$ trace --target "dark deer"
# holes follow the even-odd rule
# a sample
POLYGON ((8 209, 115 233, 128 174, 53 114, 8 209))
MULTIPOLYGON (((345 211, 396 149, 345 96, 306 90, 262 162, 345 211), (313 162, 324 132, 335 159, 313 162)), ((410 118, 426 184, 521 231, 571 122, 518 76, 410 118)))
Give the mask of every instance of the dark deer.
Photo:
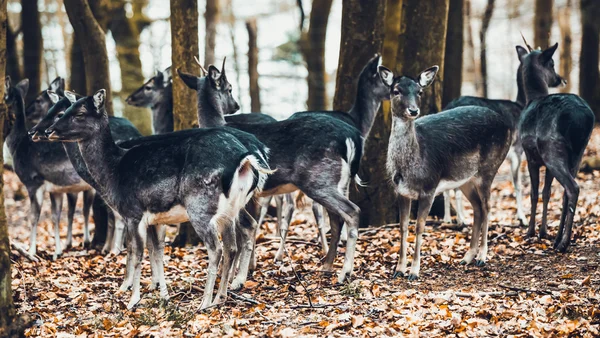
MULTIPOLYGON (((426 218, 436 195, 448 189, 460 188, 473 207, 474 213, 473 232, 469 249, 461 263, 469 265, 475 257, 477 266, 485 265, 488 247, 487 241, 489 202, 491 185, 499 167, 506 157, 512 142, 512 118, 505 113, 497 112, 484 107, 470 106, 457 108, 419 118, 422 91, 433 82, 439 68, 435 66, 424 71, 415 79, 405 76, 400 76, 393 79, 386 77, 391 87, 392 127, 388 151, 387 168, 395 190, 399 196, 400 208, 401 240, 400 256, 393 277, 404 276, 407 266, 407 240, 411 200, 417 200, 419 204, 417 216, 415 247, 409 280, 417 280, 420 270, 420 254, 426 218)), ((381 70, 389 74, 388 69, 381 70)))
MULTIPOLYGON (((117 146, 112 138, 107 115, 104 107, 106 94, 102 89, 93 95, 77 100, 46 132, 50 141, 77 142, 90 174, 98 185, 98 191, 107 203, 124 218, 130 240, 128 247, 128 266, 133 268, 131 283, 133 288, 132 297, 128 305, 130 309, 140 300, 141 261, 147 235, 155 248, 160 247, 161 224, 190 222, 207 247, 209 258, 208 276, 201 308, 207 308, 212 302, 212 292, 216 278, 219 262, 223 255, 223 267, 220 285, 214 304, 226 298, 230 270, 237 255, 236 233, 233 225, 242 208, 255 191, 260 189, 266 175, 270 172, 263 153, 256 153, 243 146, 239 140, 223 129, 210 129, 192 133, 172 133, 126 150, 117 146), (219 240, 219 230, 223 239, 223 246, 219 240)), ((162 266, 162 252, 155 252, 159 278, 161 298, 169 298, 162 266)), ((72 94, 66 92, 67 99, 72 94)))
POLYGON ((527 236, 535 236, 536 212, 539 190, 539 170, 541 166, 546 166, 546 175, 542 194, 543 202, 542 223, 540 227, 539 236, 543 238, 547 236, 547 207, 550 197, 552 180, 556 178, 564 189, 562 213, 558 233, 554 242, 554 249, 565 253, 570 244, 573 221, 580 190, 575 178, 579 169, 584 151, 588 143, 594 124, 594 114, 586 102, 575 94, 548 94, 548 88, 560 85, 564 80, 556 73, 552 57, 558 47, 558 43, 545 50, 527 50, 520 46, 516 47, 518 57, 521 63, 521 73, 523 80, 527 104, 519 123, 519 131, 527 159, 531 182, 531 214, 527 236))

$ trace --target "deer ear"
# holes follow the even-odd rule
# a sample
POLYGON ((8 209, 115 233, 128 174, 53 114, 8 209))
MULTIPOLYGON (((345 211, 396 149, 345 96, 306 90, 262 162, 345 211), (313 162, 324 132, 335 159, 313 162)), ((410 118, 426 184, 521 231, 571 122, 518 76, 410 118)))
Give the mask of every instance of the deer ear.
POLYGON ((106 96, 106 90, 104 89, 99 89, 93 96, 93 102, 96 109, 99 110, 104 107, 106 96))
POLYGON ((217 68, 212 65, 210 65, 208 71, 208 77, 213 85, 215 86, 215 88, 219 89, 221 85, 221 73, 217 68))
POLYGON ((22 97, 26 96, 27 93, 29 88, 29 80, 27 79, 23 79, 15 86, 21 93, 22 97))
POLYGON ((60 77, 55 78, 50 84, 50 90, 51 90, 56 93, 62 93, 64 92, 65 84, 64 79, 60 77))
POLYGON ((65 91, 64 93, 66 98, 72 103, 70 104, 74 104, 77 100, 75 93, 69 91, 65 91))
POLYGON ((60 99, 59 95, 58 95, 52 90, 47 90, 47 93, 52 103, 54 104, 58 103, 60 99))
POLYGON ((188 87, 194 90, 198 90, 198 81, 196 76, 186 73, 183 72, 178 69, 177 68, 177 72, 179 76, 188 87))
POLYGON ((436 65, 427 69, 420 74, 418 78, 418 84, 423 88, 427 87, 432 84, 439 70, 439 66, 436 65))
POLYGON ((558 45, 558 43, 555 43, 554 45, 548 48, 542 52, 542 56, 541 57, 543 62, 548 62, 551 58, 552 60, 553 55, 557 49, 558 45))
POLYGON ((523 47, 518 45, 516 47, 517 54, 520 62, 522 63, 525 57, 526 56, 528 55, 528 51, 523 47))
POLYGON ((6 96, 11 87, 11 80, 10 76, 6 76, 5 79, 5 94, 6 96))
POLYGON ((387 86, 391 86, 393 82, 393 78, 394 78, 393 72, 384 66, 379 66, 378 69, 379 74, 382 80, 387 86))

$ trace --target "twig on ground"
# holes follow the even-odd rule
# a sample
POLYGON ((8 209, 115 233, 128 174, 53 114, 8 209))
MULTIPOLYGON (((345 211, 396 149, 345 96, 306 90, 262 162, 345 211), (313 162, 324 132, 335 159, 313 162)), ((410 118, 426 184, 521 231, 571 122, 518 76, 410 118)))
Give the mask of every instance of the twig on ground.
POLYGON ((251 298, 245 297, 234 292, 230 291, 228 293, 232 298, 236 300, 245 302, 256 305, 260 305, 261 303, 251 298))
POLYGON ((313 303, 312 303, 310 291, 308 289, 301 279, 295 268, 292 260, 285 246, 283 246, 284 251, 285 255, 288 259, 292 270, 296 278, 305 291, 307 296, 310 308, 313 308, 313 303))
POLYGON ((17 243, 11 242, 11 248, 16 251, 22 256, 26 258, 31 261, 35 262, 39 262, 40 260, 38 256, 31 255, 27 250, 17 243))
MULTIPOLYGON (((286 243, 304 244, 314 246, 320 246, 320 244, 307 241, 304 240, 287 237, 286 239, 286 243)), ((269 243, 278 242, 281 240, 278 238, 268 238, 268 237, 259 243, 256 244, 259 245, 264 245, 262 244, 269 243)))
POLYGON ((475 296, 482 297, 488 296, 493 297, 516 296, 517 296, 519 292, 513 291, 505 292, 499 291, 501 292, 487 292, 471 293, 457 292, 454 294, 458 297, 471 298, 477 297, 475 296))
POLYGON ((545 290, 540 290, 528 289, 510 286, 502 284, 499 284, 500 287, 505 288, 509 290, 520 292, 533 293, 541 295, 550 295, 553 293, 552 292, 545 290))
POLYGON ((322 308, 333 307, 341 305, 344 302, 337 302, 339 303, 323 304, 312 304, 311 302, 310 306, 306 305, 299 305, 291 306, 290 309, 312 308, 322 308))

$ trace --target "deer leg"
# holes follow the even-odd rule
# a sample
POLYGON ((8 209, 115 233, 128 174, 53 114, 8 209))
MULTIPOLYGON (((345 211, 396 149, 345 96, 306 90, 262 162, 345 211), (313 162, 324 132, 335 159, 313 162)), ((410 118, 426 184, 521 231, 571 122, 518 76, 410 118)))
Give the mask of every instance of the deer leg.
POLYGON ((481 226, 483 222, 483 211, 482 202, 479 195, 473 182, 469 182, 461 187, 461 190, 471 204, 473 208, 473 213, 474 217, 472 234, 469 249, 459 264, 466 265, 470 264, 479 252, 479 245, 481 226))
POLYGON ((417 280, 419 276, 420 270, 420 259, 421 261, 420 252, 421 248, 423 239, 423 235, 425 228, 426 219, 428 215, 432 205, 434 198, 434 194, 422 194, 419 198, 419 204, 417 214, 416 234, 415 243, 415 248, 413 256, 413 260, 408 278, 409 281, 417 280))
POLYGON ((44 190, 39 186, 28 190, 30 200, 29 221, 31 225, 30 243, 29 254, 32 255, 36 255, 36 248, 37 228, 39 221, 41 210, 43 204, 44 190))
POLYGON ((83 192, 83 211, 82 209, 84 220, 84 247, 89 249, 91 241, 90 239, 89 224, 90 212, 93 202, 95 195, 95 190, 88 190, 83 192))
POLYGON ((411 200, 400 195, 399 200, 399 205, 400 215, 399 215, 401 231, 401 240, 400 251, 398 261, 392 278, 401 277, 405 275, 407 267, 407 260, 408 240, 407 242, 410 211, 411 200))
POLYGON ((76 193, 69 193, 65 195, 67 195, 68 209, 68 215, 67 213, 68 218, 67 239, 65 246, 67 250, 68 249, 72 248, 73 236, 73 232, 72 230, 73 226, 73 222, 76 205, 78 194, 76 193))
POLYGON ((115 233, 115 219, 114 214, 110 213, 112 212, 107 212, 107 233, 106 240, 102 249, 102 254, 106 254, 110 252, 116 245, 114 241, 115 233))
POLYGON ((447 224, 451 224, 452 223, 451 212, 450 195, 450 191, 448 190, 443 192, 444 202, 444 215, 443 222, 447 224))
POLYGON ((221 234, 223 245, 223 267, 219 286, 217 294, 212 304, 220 304, 222 299, 224 302, 227 298, 227 290, 230 278, 229 275, 232 270, 232 266, 238 253, 237 249, 235 225, 235 221, 232 217, 232 219, 222 221, 220 224, 222 225, 221 230, 221 234))
POLYGON ((313 203, 312 208, 313 213, 318 227, 319 237, 320 242, 322 247, 323 254, 327 254, 329 250, 326 235, 326 223, 324 210, 322 206, 317 203, 313 203))
POLYGON ((52 215, 54 226, 55 251, 53 256, 53 260, 55 260, 62 255, 62 244, 60 238, 60 218, 62 209, 63 199, 63 193, 50 193, 51 207, 52 211, 52 215))
POLYGON ((233 281, 231 287, 232 290, 238 290, 242 288, 247 279, 249 271, 249 267, 251 256, 253 249, 253 240, 256 236, 256 232, 258 225, 252 216, 247 211, 243 210, 240 217, 239 225, 235 234, 239 234, 239 241, 237 242, 239 250, 238 256, 240 256, 238 272, 233 281))
POLYGON ((531 201, 531 213, 529 222, 529 226, 527 234, 527 237, 531 237, 535 236, 536 213, 539 193, 539 170, 540 166, 529 156, 527 156, 527 161, 531 184, 531 191, 530 195, 531 201))
POLYGON ((141 300, 141 267, 147 234, 148 224, 144 221, 126 219, 128 232, 132 246, 131 270, 133 274, 132 279, 132 294, 129 302, 126 309, 130 310, 141 300))
MULTIPOLYGON (((482 184, 476 185, 476 190, 481 202, 481 215, 479 228, 481 233, 480 238, 479 251, 476 257, 476 266, 481 266, 485 265, 487 259, 488 245, 488 234, 489 222, 488 218, 489 210, 489 200, 491 192, 491 183, 496 172, 490 177, 479 179, 482 184)), ((477 240, 477 238, 472 238, 472 240, 477 240)))
MULTIPOLYGON (((258 225, 262 225, 266 216, 271 200, 273 197, 271 196, 267 196, 269 197, 260 198, 259 200, 260 208, 260 212, 258 220, 258 225)), ((279 196, 275 196, 277 203, 277 197, 279 196)), ((279 209, 279 205, 277 208, 279 209)))
POLYGON ((546 170, 545 179, 544 185, 542 193, 543 205, 542 217, 542 221, 539 232, 539 239, 547 238, 547 215, 549 199, 550 199, 552 182, 554 179, 554 177, 550 171, 551 170, 546 170))
POLYGON ((125 274, 123 282, 120 287, 119 291, 123 292, 127 291, 132 285, 133 281, 133 265, 132 261, 134 253, 134 249, 132 241, 130 237, 126 244, 127 253, 126 260, 125 274))
POLYGON ((514 191, 516 202, 517 214, 517 218, 522 226, 523 225, 527 224, 527 220, 523 210, 522 201, 522 176, 520 168, 523 158, 523 153, 522 148, 518 147, 513 147, 511 150, 512 156, 509 157, 511 162, 511 175, 514 191))
POLYGON ((163 259, 164 253, 164 240, 166 232, 166 225, 153 225, 148 228, 148 247, 152 269, 152 282, 151 289, 158 287, 161 300, 165 300, 165 301, 169 299, 168 290, 164 274, 164 263, 163 259))
POLYGON ((465 222, 465 214, 464 207, 463 194, 461 190, 459 189, 455 189, 456 212, 457 216, 457 224, 461 225, 466 223, 465 222))
POLYGON ((570 244, 572 226, 580 189, 578 185, 567 168, 563 168, 563 166, 552 163, 547 165, 547 169, 550 170, 565 190, 567 205, 566 214, 562 233, 555 239, 554 248, 560 252, 566 252, 570 244))

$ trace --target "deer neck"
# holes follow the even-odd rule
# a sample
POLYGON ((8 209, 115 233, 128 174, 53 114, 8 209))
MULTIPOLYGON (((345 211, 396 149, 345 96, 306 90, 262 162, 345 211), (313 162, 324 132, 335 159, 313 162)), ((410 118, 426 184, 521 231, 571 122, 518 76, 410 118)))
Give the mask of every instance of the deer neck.
POLYGON ((174 130, 173 119, 173 96, 172 87, 170 84, 164 91, 158 102, 151 107, 153 120, 153 126, 155 134, 161 134, 171 132, 174 130))
POLYGON ((363 137, 367 136, 374 122, 375 117, 382 101, 374 97, 374 95, 367 90, 363 89, 359 86, 354 104, 348 113, 355 121, 363 137))
POLYGON ((526 102, 526 98, 523 81, 523 78, 521 70, 522 66, 519 66, 519 68, 517 74, 517 87, 518 91, 517 93, 516 102, 523 107, 525 106, 526 102))
POLYGON ((534 100, 547 96, 549 94, 548 87, 546 83, 536 71, 530 67, 525 67, 523 73, 523 81, 526 100, 527 104, 528 104, 534 100))
POLYGON ((419 144, 416 133, 415 124, 415 120, 411 119, 405 119, 397 117, 393 117, 392 122, 392 127, 388 150, 388 163, 393 163, 401 168, 408 164, 415 165, 419 162, 420 156, 419 144))
POLYGON ((13 125, 6 138, 7 145, 12 155, 18 146, 22 141, 27 142, 29 139, 26 129, 25 124, 25 113, 23 97, 19 93, 18 96, 14 101, 12 109, 16 110, 15 111, 15 120, 13 125))
POLYGON ((198 104, 197 109, 199 127, 204 128, 225 126, 224 113, 220 108, 218 102, 214 102, 212 97, 208 88, 210 85, 209 80, 208 82, 204 76, 204 81, 200 87, 197 103, 198 104))

